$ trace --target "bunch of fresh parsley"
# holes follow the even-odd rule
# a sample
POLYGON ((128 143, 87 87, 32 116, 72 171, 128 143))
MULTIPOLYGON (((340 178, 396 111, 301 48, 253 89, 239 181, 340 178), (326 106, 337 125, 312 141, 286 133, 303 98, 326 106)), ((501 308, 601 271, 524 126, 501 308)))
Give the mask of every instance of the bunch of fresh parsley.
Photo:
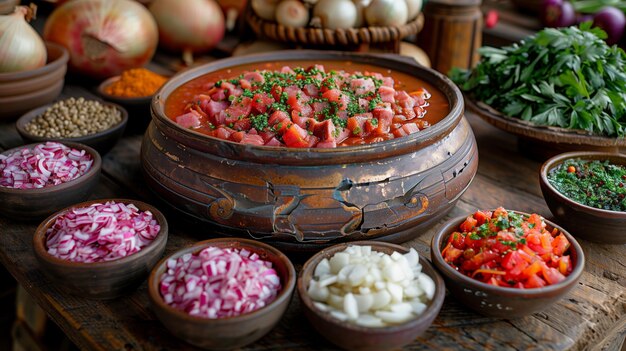
POLYGON ((626 53, 616 46, 610 47, 605 43, 606 33, 598 28, 591 28, 591 22, 586 22, 577 27, 561 28, 547 28, 511 46, 500 48, 484 47, 480 49, 482 60, 472 71, 454 69, 450 74, 453 81, 474 100, 481 101, 509 116, 520 118, 538 125, 555 126, 572 129, 585 130, 592 134, 624 137, 626 125, 626 53))

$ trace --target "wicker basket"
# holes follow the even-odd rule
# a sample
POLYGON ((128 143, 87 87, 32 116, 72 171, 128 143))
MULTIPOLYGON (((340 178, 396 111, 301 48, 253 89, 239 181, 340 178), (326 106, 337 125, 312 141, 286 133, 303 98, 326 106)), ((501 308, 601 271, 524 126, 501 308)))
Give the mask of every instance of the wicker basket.
POLYGON ((249 8, 246 15, 246 20, 255 33, 259 36, 274 40, 283 42, 303 45, 322 46, 336 46, 351 47, 360 46, 364 44, 369 45, 378 45, 387 46, 391 45, 397 52, 400 40, 408 36, 417 34, 422 28, 424 23, 424 18, 421 13, 416 19, 400 27, 366 27, 332 30, 332 29, 310 28, 312 27, 298 28, 290 27, 264 20, 259 17, 249 8))

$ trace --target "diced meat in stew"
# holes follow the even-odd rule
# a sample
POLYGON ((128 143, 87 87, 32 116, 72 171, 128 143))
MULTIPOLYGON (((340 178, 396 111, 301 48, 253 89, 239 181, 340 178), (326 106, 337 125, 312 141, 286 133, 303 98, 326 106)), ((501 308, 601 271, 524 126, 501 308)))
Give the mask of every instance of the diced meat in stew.
POLYGON ((324 66, 316 65, 308 68, 284 67, 277 71, 247 71, 236 77, 206 85, 187 105, 182 115, 173 118, 181 127, 200 130, 204 133, 217 138, 245 144, 281 147, 310 148, 329 148, 387 140, 417 133, 430 125, 423 118, 427 111, 430 94, 423 88, 413 92, 397 90, 393 79, 374 72, 363 72, 325 71, 324 66))

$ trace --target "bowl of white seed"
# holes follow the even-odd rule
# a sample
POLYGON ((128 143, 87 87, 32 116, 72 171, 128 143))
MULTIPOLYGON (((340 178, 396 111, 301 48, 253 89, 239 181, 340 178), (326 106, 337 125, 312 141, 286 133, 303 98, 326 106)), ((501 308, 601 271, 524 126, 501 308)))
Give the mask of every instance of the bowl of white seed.
POLYGON ((102 154, 106 153, 115 145, 122 135, 128 121, 128 113, 124 108, 116 104, 95 100, 86 99, 82 97, 75 98, 71 97, 31 110, 18 119, 16 127, 20 135, 26 142, 61 141, 79 142, 92 147, 102 154))

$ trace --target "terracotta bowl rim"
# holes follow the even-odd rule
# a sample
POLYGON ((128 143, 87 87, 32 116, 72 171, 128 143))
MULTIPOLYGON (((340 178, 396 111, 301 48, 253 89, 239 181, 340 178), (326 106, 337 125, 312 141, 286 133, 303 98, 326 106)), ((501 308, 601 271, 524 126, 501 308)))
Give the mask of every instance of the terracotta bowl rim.
MULTIPOLYGON (((506 287, 495 286, 484 283, 464 275, 453 269, 449 264, 445 262, 441 253, 441 244, 469 215, 464 215, 453 218, 447 221, 433 237, 431 241, 431 255, 436 263, 435 265, 440 272, 453 280, 453 284, 468 286, 475 289, 494 293, 501 296, 538 298, 545 294, 557 293, 578 281, 584 270, 585 262, 585 256, 581 246, 571 234, 553 222, 542 217, 547 225, 549 227, 558 229, 569 241, 571 245, 570 250, 574 251, 576 255, 576 259, 574 267, 571 273, 561 282, 543 287, 537 288, 521 289, 506 287)), ((517 214, 526 215, 530 214, 520 211, 506 209, 517 214)))
POLYGON ((426 320, 432 317, 434 319, 439 312, 445 298, 445 284, 442 278, 438 273, 436 269, 428 260, 425 255, 419 254, 419 261, 422 267, 427 266, 432 270, 434 277, 429 274, 435 285, 435 293, 432 300, 428 304, 426 309, 418 316, 402 324, 383 327, 367 327, 341 321, 320 310, 313 305, 313 301, 308 294, 305 288, 304 276, 305 272, 314 270, 313 264, 325 257, 331 254, 341 251, 350 246, 371 246, 373 251, 382 247, 392 249, 403 254, 409 252, 410 248, 407 248, 400 245, 378 241, 355 241, 353 242, 337 244, 321 250, 306 261, 299 274, 297 287, 300 298, 303 304, 314 313, 328 323, 353 332, 366 333, 381 335, 387 335, 417 328, 426 320))
POLYGON ((626 211, 616 211, 596 208, 575 201, 567 197, 556 189, 547 178, 548 172, 568 159, 579 158, 583 160, 598 160, 604 157, 613 159, 617 158, 623 160, 623 165, 626 166, 626 155, 620 153, 602 152, 580 151, 574 151, 559 154, 549 159, 542 164, 540 171, 540 181, 550 192, 555 197, 562 203, 566 204, 570 207, 579 211, 586 212, 592 215, 608 220, 615 219, 616 216, 619 219, 626 219, 626 211))
POLYGON ((178 250, 161 259, 153 268, 148 279, 148 294, 151 302, 161 310, 168 314, 172 314, 177 318, 198 324, 213 325, 211 324, 236 323, 251 320, 262 316, 272 311, 279 305, 288 301, 294 291, 296 279, 296 273, 294 265, 284 253, 270 245, 255 240, 239 238, 224 237, 204 240, 178 250), (273 301, 261 308, 248 313, 236 316, 212 319, 203 317, 193 316, 172 307, 164 302, 158 287, 161 278, 156 276, 158 271, 172 258, 177 258, 185 254, 197 252, 216 243, 233 244, 241 244, 257 248, 262 251, 270 252, 277 257, 287 272, 287 282, 281 282, 282 288, 280 292, 273 301))
MULTIPOLYGON (((299 148, 247 145, 206 135, 187 128, 183 128, 166 116, 164 109, 165 101, 165 92, 179 87, 191 80, 209 73, 223 70, 240 65, 275 61, 279 56, 284 56, 283 61, 290 61, 307 60, 305 56, 301 58, 290 58, 294 51, 290 50, 280 50, 267 53, 259 53, 222 59, 178 72, 159 89, 155 93, 151 103, 152 118, 186 136, 204 143, 212 143, 225 144, 234 149, 249 150, 255 152, 265 153, 279 150, 287 152, 286 157, 300 157, 311 153, 332 158, 337 154, 379 150, 397 148, 403 148, 409 145, 425 143, 453 129, 464 116, 465 102, 461 90, 446 76, 432 69, 419 65, 414 59, 397 55, 316 50, 296 50, 299 55, 310 55, 309 60, 317 60, 319 55, 325 58, 318 58, 325 61, 350 60, 363 60, 357 62, 364 62, 370 59, 378 59, 395 62, 400 65, 409 65, 416 70, 422 70, 423 74, 430 77, 425 80, 435 86, 429 79, 442 81, 448 84, 449 95, 444 88, 436 87, 450 102, 448 114, 430 127, 410 135, 374 143, 333 148, 299 148), (223 67, 207 70, 208 67, 221 66, 227 63, 231 64, 223 67)), ((380 69, 387 68, 381 64, 380 69)), ((375 62, 370 63, 377 66, 375 62)))
POLYGON ((20 117, 15 123, 16 128, 20 135, 31 140, 40 141, 56 141, 63 142, 68 141, 73 142, 86 143, 97 139, 101 137, 110 137, 121 130, 125 128, 128 122, 128 113, 125 108, 115 103, 111 102, 85 98, 85 100, 94 100, 104 105, 107 105, 116 108, 120 113, 122 118, 120 122, 102 131, 95 133, 77 137, 46 137, 36 136, 28 132, 25 128, 27 124, 44 113, 47 109, 57 102, 54 102, 38 107, 27 112, 20 117))
MULTIPOLYGON (((15 195, 24 194, 32 195, 37 194, 41 194, 58 191, 69 190, 72 188, 78 187, 88 179, 95 176, 101 172, 102 160, 100 154, 96 150, 91 147, 81 143, 72 141, 57 141, 60 143, 72 148, 80 150, 84 150, 90 154, 93 159, 93 163, 90 169, 84 174, 70 181, 57 185, 50 186, 42 188, 30 189, 19 189, 0 186, 0 193, 15 194, 15 195)), ((22 145, 2 152, 0 154, 8 154, 27 148, 32 148, 46 141, 22 145)))
POLYGON ((61 90, 64 84, 64 79, 60 79, 55 81, 50 85, 44 88, 30 92, 25 93, 23 94, 7 96, 0 97, 0 103, 4 104, 11 103, 22 102, 23 100, 27 100, 41 97, 49 94, 57 90, 61 90))
POLYGON ((164 215, 155 207, 142 201, 132 199, 118 198, 103 198, 101 199, 84 201, 64 208, 51 215, 41 222, 35 231, 33 238, 33 247, 36 255, 47 263, 54 266, 66 268, 90 270, 91 269, 110 269, 134 261, 138 261, 143 259, 152 252, 157 249, 159 243, 167 239, 169 229, 167 221, 164 215), (109 201, 114 201, 118 203, 133 204, 141 211, 150 211, 160 226, 160 230, 152 242, 140 250, 140 251, 119 259, 109 261, 86 263, 69 261, 53 256, 47 252, 44 241, 46 237, 46 231, 54 222, 59 216, 74 208, 85 207, 95 203, 104 203, 109 201))
POLYGON ((67 49, 61 45, 49 41, 45 41, 46 51, 49 56, 51 50, 55 50, 60 52, 60 56, 50 62, 46 62, 44 66, 35 69, 16 72, 0 73, 0 84, 13 81, 28 79, 42 74, 46 74, 50 71, 55 70, 64 65, 66 65, 69 60, 69 53, 67 49))
POLYGON ((0 99, 22 98, 32 96, 34 92, 30 89, 35 85, 36 86, 37 92, 57 86, 59 81, 63 82, 66 73, 66 69, 59 69, 33 78, 28 80, 20 80, 5 84, 0 83, 0 93, 3 91, 13 90, 16 87, 22 90, 31 90, 15 94, 12 91, 8 94, 0 95, 0 99), (53 81, 48 82, 51 78, 53 81))

